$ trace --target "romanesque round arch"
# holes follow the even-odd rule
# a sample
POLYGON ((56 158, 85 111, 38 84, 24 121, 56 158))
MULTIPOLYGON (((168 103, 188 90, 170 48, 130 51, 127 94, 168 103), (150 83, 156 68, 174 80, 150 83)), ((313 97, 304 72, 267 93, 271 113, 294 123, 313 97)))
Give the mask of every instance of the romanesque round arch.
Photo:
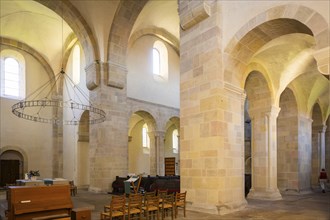
POLYGON ((170 33, 164 29, 158 28, 152 27, 154 28, 145 28, 134 33, 130 36, 129 41, 129 47, 130 47, 140 38, 147 35, 151 35, 163 40, 169 44, 175 51, 178 55, 180 50, 179 47, 180 47, 178 39, 170 33))
POLYGON ((0 37, 0 45, 9 46, 7 47, 12 48, 23 51, 29 54, 33 57, 42 65, 50 79, 51 79, 55 76, 54 73, 54 72, 49 64, 43 57, 43 56, 31 47, 24 43, 13 39, 3 38, 5 37, 0 37))
POLYGON ((62 17, 65 21, 71 28, 76 35, 83 49, 85 55, 86 63, 91 64, 96 61, 99 61, 100 57, 99 53, 99 49, 94 36, 90 28, 87 23, 76 8, 68 1, 61 1, 60 5, 58 1, 52 1, 34 0, 41 4, 50 9, 62 17))
POLYGON ((29 163, 27 153, 21 148, 17 146, 5 146, 1 148, 0 149, 0 159, 2 154, 3 155, 5 152, 9 151, 13 151, 17 152, 21 155, 22 155, 24 163, 23 164, 23 172, 28 172, 28 161, 29 163))
MULTIPOLYGON (((243 84, 242 74, 244 73, 248 63, 247 63, 253 54, 253 52, 248 52, 249 56, 242 56, 240 55, 245 46, 252 41, 252 36, 247 35, 260 26, 269 22, 275 22, 279 24, 285 22, 287 28, 285 29, 291 33, 305 33, 314 36, 316 44, 315 48, 319 50, 328 47, 327 42, 329 30, 328 25, 324 18, 317 12, 311 9, 301 5, 287 4, 289 5, 283 5, 271 8, 260 14, 246 23, 246 25, 241 28, 231 40, 225 50, 225 56, 228 61, 224 72, 226 81, 230 83, 242 88, 243 84), (299 11, 303 11, 306 16, 299 16, 299 11), (298 24, 298 28, 294 27, 298 24), (237 50, 239 46, 240 50, 237 50)), ((280 36, 285 33, 276 33, 272 32, 273 38, 274 38, 280 36)), ((263 45, 272 39, 270 38, 262 44, 263 45)), ((254 35, 258 36, 258 33, 253 33, 254 35)), ((255 51, 261 47, 254 48, 255 51)))

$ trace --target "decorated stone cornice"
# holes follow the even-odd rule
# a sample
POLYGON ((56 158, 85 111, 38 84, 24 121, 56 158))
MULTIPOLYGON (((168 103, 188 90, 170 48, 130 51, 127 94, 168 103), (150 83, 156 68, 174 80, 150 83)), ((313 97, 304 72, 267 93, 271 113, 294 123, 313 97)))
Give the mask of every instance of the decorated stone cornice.
POLYGON ((211 8, 208 2, 206 1, 181 1, 180 4, 180 19, 181 27, 183 30, 187 30, 205 19, 211 15, 211 8))
POLYGON ((92 90, 99 86, 100 82, 100 62, 98 61, 96 61, 92 63, 85 68, 86 74, 86 85, 89 90, 92 90))
POLYGON ((126 67, 118 63, 113 62, 109 61, 108 64, 108 69, 107 86, 115 88, 122 89, 125 87, 127 71, 126 67))

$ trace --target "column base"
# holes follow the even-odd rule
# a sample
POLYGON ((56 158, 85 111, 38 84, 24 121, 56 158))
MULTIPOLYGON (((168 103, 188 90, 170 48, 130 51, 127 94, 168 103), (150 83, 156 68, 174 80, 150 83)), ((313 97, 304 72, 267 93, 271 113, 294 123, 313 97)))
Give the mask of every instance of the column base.
POLYGON ((287 189, 282 191, 281 189, 280 193, 283 195, 300 195, 311 194, 312 192, 312 190, 310 189, 287 189))
POLYGON ((238 211, 242 210, 247 206, 247 202, 244 198, 243 200, 237 202, 233 202, 220 205, 203 204, 199 204, 195 203, 187 202, 187 210, 196 211, 204 213, 212 214, 223 215, 238 211))
POLYGON ((278 200, 282 200, 282 197, 278 189, 272 190, 256 190, 251 188, 249 194, 247 196, 248 199, 254 199, 267 200, 271 200, 273 201, 278 200))

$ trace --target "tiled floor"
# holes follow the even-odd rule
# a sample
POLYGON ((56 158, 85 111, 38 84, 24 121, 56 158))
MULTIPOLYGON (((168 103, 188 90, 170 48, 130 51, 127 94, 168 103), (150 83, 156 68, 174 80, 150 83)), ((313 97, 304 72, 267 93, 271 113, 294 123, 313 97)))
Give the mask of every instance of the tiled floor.
MULTIPOLYGON (((314 193, 299 195, 283 195, 283 200, 277 201, 247 200, 248 204, 244 210, 221 216, 196 212, 189 210, 187 212, 187 216, 185 219, 181 210, 179 212, 179 216, 176 220, 216 220, 220 219, 227 220, 299 220, 330 220, 330 190, 326 193, 322 193, 319 191, 312 192, 314 193)), ((103 209, 104 204, 108 204, 112 195, 108 194, 93 193, 85 190, 78 190, 78 194, 72 198, 75 207, 89 207, 92 211, 92 219, 96 220, 100 219, 100 213, 103 209)), ((5 195, 2 191, 0 194, 0 220, 6 220, 3 216, 3 212, 6 205, 5 195)), ((171 219, 168 216, 166 220, 171 219)))

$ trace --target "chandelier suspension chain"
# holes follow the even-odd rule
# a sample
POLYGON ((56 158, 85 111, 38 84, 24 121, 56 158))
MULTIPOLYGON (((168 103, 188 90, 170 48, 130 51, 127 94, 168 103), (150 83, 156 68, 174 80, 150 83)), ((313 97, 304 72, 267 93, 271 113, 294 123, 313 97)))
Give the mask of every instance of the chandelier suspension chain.
POLYGON ((61 71, 57 74, 53 76, 50 80, 43 84, 25 98, 12 106, 12 113, 20 118, 37 122, 55 124, 75 125, 87 123, 90 124, 102 123, 106 118, 106 113, 101 109, 94 107, 89 99, 88 95, 77 85, 74 82, 65 72, 63 67, 64 47, 64 30, 63 7, 63 1, 61 1, 61 8, 62 12, 61 19, 62 42, 61 47, 62 56, 61 61, 61 71), (81 116, 84 111, 89 111, 89 119, 86 121, 81 121, 76 117, 79 115, 81 116), (55 108, 63 109, 62 119, 57 118, 57 112, 55 108), (70 110, 72 119, 63 118, 70 114, 70 110), (64 100, 66 94, 69 100, 64 100), (84 104, 83 99, 85 99, 88 104, 84 104), (59 89, 63 91, 59 94, 59 89), (45 91, 48 89, 49 87, 49 91, 45 91), (74 100, 72 97, 73 94, 74 100), (67 111, 63 110, 67 109, 67 111))

